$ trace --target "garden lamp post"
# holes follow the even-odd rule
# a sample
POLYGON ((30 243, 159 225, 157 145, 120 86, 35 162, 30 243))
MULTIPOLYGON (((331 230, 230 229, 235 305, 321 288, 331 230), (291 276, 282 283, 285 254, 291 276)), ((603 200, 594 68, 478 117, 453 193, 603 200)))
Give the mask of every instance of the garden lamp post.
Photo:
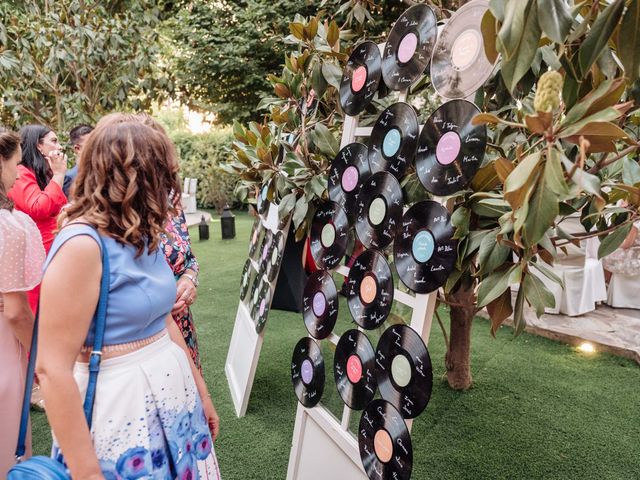
POLYGON ((199 235, 199 239, 200 241, 209 239, 209 227, 208 223, 207 223, 204 215, 202 215, 201 222, 200 222, 198 227, 199 235))
POLYGON ((226 205, 221 216, 221 221, 222 239, 234 239, 236 234, 235 229, 235 217, 230 210, 230 206, 226 205))

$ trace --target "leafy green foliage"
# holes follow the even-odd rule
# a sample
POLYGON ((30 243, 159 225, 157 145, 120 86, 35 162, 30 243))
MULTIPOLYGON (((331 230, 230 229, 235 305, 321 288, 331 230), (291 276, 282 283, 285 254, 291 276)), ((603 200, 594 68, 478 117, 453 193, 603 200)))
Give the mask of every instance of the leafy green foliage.
POLYGON ((159 67, 158 27, 164 13, 153 0, 109 2, 93 0, 59 0, 54 2, 27 0, 23 2, 5 2, 0 5, 0 92, 2 96, 0 110, 3 121, 13 126, 34 122, 46 124, 57 130, 65 131, 79 123, 94 123, 101 116, 115 109, 124 110, 149 109, 153 100, 162 100, 172 89, 171 75, 159 67))

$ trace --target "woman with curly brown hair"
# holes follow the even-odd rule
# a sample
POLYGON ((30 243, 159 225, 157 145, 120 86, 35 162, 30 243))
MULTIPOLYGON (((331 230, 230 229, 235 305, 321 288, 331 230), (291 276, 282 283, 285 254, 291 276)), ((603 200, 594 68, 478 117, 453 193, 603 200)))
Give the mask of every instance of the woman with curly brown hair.
POLYGON ((63 213, 61 221, 65 224, 56 237, 45 266, 40 305, 39 353, 36 367, 54 436, 73 478, 83 479, 126 478, 220 478, 212 441, 218 433, 218 418, 206 386, 189 355, 181 333, 170 315, 176 296, 175 280, 159 246, 170 209, 169 192, 178 191, 176 151, 167 136, 137 121, 128 120, 120 114, 112 114, 100 121, 83 148, 72 204, 63 213), (89 376, 87 361, 93 340, 90 329, 99 294, 102 271, 101 239, 110 262, 105 338, 90 432, 83 415, 82 400, 89 376))
MULTIPOLYGON (((34 319, 25 293, 40 282, 41 270, 45 255, 40 234, 36 225, 27 215, 14 209, 6 193, 12 186, 18 177, 18 164, 21 158, 20 137, 15 133, 0 127, 0 342, 0 423, 2 430, 0 437, 0 478, 6 478, 7 471, 15 462, 14 454, 18 436, 20 417, 20 410, 25 387, 27 364, 27 352, 30 345, 34 319)), ((27 452, 30 452, 29 439, 27 452)))

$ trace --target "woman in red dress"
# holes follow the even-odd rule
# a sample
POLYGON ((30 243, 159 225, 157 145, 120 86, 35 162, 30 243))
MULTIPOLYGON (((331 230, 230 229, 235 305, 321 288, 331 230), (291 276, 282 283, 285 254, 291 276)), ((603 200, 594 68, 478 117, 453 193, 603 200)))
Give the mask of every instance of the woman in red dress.
MULTIPOLYGON (((56 134, 50 129, 41 125, 29 125, 20 130, 22 153, 22 160, 18 168, 19 177, 8 194, 9 199, 13 201, 16 209, 25 213, 35 222, 40 232, 44 248, 48 252, 54 239, 54 232, 57 227, 57 217, 67 200, 62 188, 66 171, 66 160, 56 134)), ((39 292, 39 285, 28 293, 29 304, 34 314, 37 307, 39 292)))

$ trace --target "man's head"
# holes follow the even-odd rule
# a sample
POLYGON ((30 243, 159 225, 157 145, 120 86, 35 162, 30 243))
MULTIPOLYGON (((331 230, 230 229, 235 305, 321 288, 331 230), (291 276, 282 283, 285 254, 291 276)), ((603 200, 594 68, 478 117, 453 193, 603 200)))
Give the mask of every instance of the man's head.
POLYGON ((79 156, 80 153, 88 135, 92 132, 94 128, 88 125, 83 124, 75 127, 69 132, 69 136, 76 156, 79 156))

